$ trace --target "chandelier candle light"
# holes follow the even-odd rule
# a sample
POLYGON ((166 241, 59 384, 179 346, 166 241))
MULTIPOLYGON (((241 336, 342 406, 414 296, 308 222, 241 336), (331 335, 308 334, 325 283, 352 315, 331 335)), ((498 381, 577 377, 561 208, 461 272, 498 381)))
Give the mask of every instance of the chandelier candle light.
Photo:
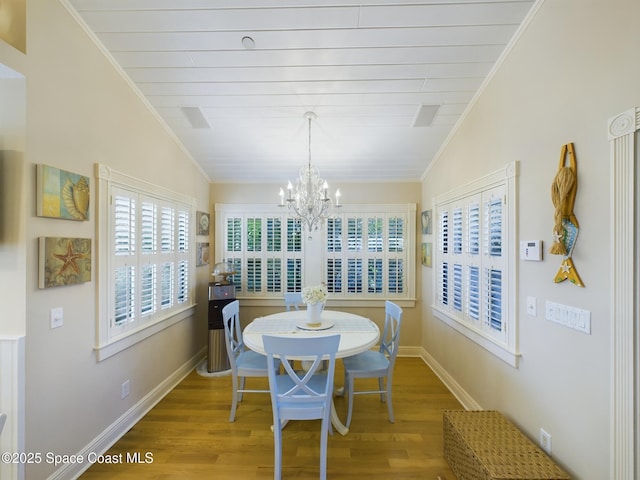
POLYGON ((286 198, 282 187, 279 192, 280 198, 279 206, 284 207, 286 203, 290 212, 306 226, 309 232, 318 228, 329 215, 332 206, 339 207, 340 190, 335 191, 335 204, 329 195, 329 186, 320 176, 318 169, 311 164, 311 120, 316 117, 315 112, 306 112, 304 117, 308 119, 309 137, 309 145, 308 164, 301 169, 296 183, 295 192, 292 183, 288 181, 286 198))

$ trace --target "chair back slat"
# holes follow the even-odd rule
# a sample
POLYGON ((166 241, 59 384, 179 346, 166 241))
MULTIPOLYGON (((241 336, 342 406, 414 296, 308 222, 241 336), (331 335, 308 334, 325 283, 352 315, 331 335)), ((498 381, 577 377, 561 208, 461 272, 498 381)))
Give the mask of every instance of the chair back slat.
POLYGON ((398 352, 402 317, 402 309, 397 305, 389 301, 386 301, 385 306, 385 321, 381 338, 380 348, 380 352, 388 356, 390 361, 395 361, 398 352))
MULTIPOLYGON (((270 369, 269 376, 270 383, 277 384, 275 369, 271 369, 271 358, 279 358, 289 381, 286 385, 287 389, 275 391, 272 387, 272 398, 275 406, 311 403, 330 400, 332 393, 332 385, 335 366, 335 355, 337 351, 340 339, 339 335, 324 336, 311 338, 296 338, 276 337, 264 335, 263 342, 268 358, 268 364, 270 369), (301 372, 294 369, 290 361, 292 356, 296 359, 304 358, 306 371, 301 372), (328 359, 328 365, 326 373, 318 374, 323 361, 328 359)), ((281 378, 279 385, 284 385, 281 378)))
POLYGON ((303 304, 301 292, 284 292, 284 298, 286 311, 291 311, 292 309, 299 310, 299 306, 303 304))
POLYGON ((225 341, 229 359, 232 369, 236 369, 236 359, 241 352, 245 350, 242 334, 239 312, 239 301, 236 300, 223 307, 222 314, 225 331, 225 341))

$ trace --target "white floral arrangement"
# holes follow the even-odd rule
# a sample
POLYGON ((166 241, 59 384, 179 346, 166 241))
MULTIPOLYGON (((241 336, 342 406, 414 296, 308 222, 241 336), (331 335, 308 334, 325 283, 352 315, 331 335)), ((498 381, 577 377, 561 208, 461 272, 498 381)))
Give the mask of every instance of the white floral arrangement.
POLYGON ((311 304, 322 303, 326 301, 327 297, 327 291, 323 284, 315 286, 304 287, 301 292, 302 296, 302 301, 306 304, 311 304))

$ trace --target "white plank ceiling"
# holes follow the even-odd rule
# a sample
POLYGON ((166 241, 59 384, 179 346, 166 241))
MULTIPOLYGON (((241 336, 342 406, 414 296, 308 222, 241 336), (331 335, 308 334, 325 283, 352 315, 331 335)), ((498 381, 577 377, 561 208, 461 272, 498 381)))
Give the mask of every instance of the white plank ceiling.
POLYGON ((365 3, 348 0, 66 0, 107 51, 213 182, 283 182, 294 179, 309 157, 308 123, 303 114, 312 110, 317 116, 311 127, 311 161, 328 181, 402 181, 419 179, 534 4, 534 0, 370 0, 365 3), (248 49, 243 43, 244 36, 253 40, 248 49))

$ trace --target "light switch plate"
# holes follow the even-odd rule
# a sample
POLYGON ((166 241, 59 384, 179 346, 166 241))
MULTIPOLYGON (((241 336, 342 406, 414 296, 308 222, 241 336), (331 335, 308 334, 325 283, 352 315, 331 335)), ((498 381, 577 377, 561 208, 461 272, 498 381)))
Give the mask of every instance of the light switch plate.
POLYGON ((527 310, 527 314, 533 316, 537 316, 537 301, 536 297, 528 296, 527 299, 527 305, 526 303, 527 310))
POLYGON ((50 314, 50 328, 52 329, 57 328, 63 326, 63 309, 62 307, 59 307, 51 309, 50 314))

